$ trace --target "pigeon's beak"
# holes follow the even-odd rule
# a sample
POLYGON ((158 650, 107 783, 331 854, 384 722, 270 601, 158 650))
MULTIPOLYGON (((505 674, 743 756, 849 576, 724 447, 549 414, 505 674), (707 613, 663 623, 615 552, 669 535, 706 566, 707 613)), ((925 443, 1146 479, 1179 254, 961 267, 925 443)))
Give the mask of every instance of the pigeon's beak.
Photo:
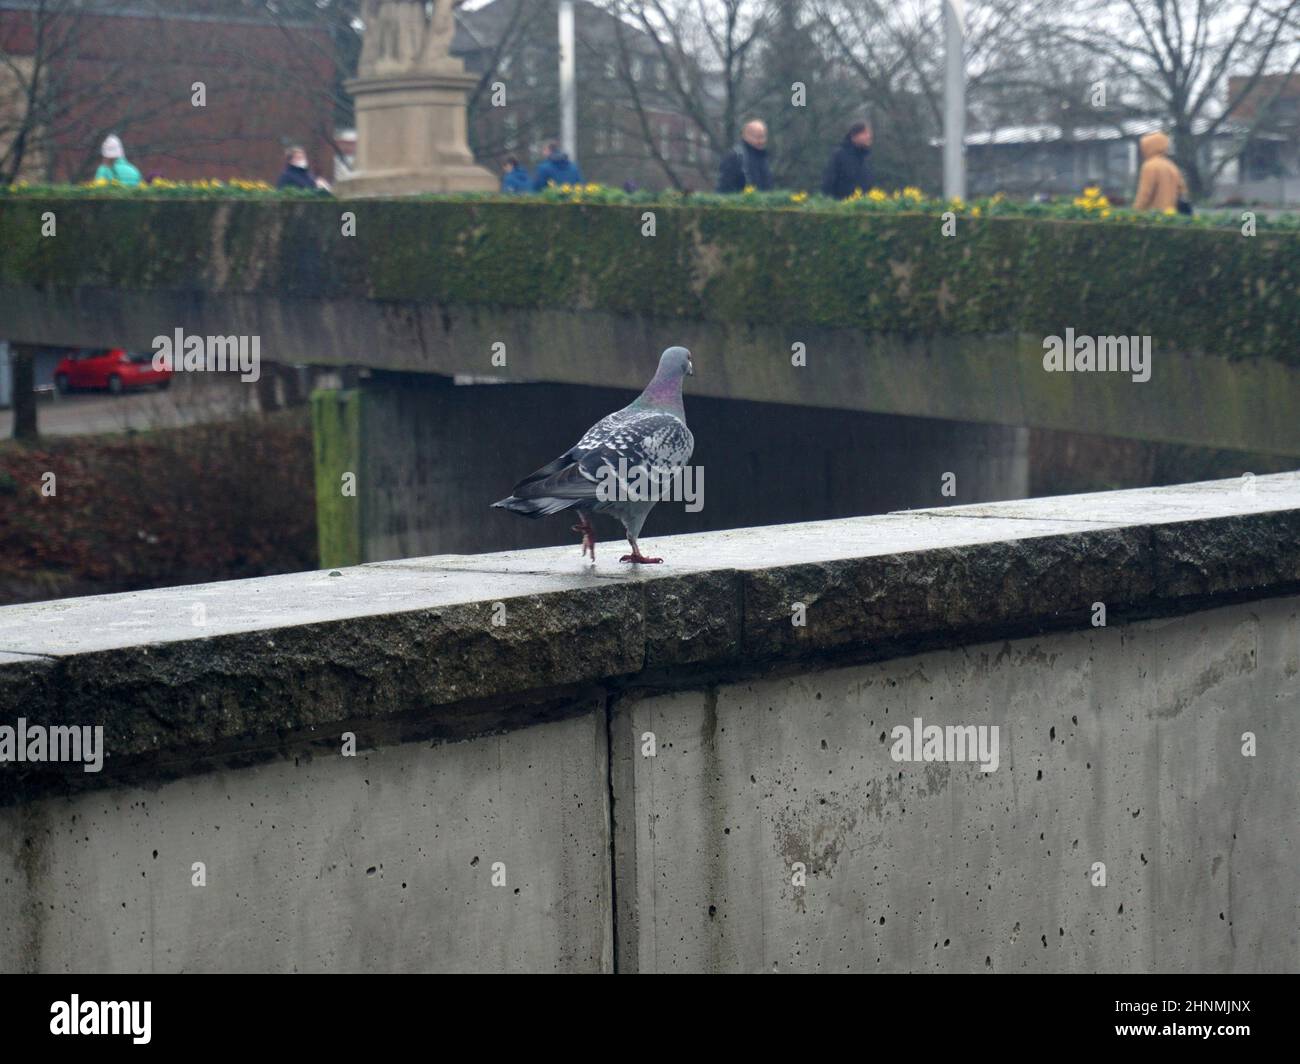
POLYGON ((694 376, 694 369, 693 362, 688 356, 687 367, 687 375, 694 376))

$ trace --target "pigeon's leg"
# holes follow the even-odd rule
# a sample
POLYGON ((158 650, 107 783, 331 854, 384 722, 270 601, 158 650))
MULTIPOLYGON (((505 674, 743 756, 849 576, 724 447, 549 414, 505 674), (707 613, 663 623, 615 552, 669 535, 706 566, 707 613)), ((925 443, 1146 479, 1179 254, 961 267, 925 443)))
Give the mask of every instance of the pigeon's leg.
POLYGON ((628 540, 631 545, 633 550, 632 554, 625 555, 620 558, 620 562, 629 562, 637 564, 654 564, 661 563, 664 559, 657 557, 648 557, 641 555, 636 539, 629 535, 628 540))
POLYGON ((582 553, 585 558, 589 552, 593 565, 595 561, 595 530, 587 515, 579 510, 579 524, 573 526, 572 530, 581 532, 583 537, 582 548, 582 553))

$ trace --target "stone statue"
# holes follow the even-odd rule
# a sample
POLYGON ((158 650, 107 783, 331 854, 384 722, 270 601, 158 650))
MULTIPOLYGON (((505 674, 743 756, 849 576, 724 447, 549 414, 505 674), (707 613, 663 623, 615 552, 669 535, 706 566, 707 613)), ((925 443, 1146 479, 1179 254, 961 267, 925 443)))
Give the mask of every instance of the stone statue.
POLYGON ((400 0, 366 0, 363 12, 365 28, 358 72, 362 77, 389 74, 433 71, 446 65, 450 57, 450 47, 455 28, 454 12, 464 0, 400 0))
POLYGON ((336 193, 343 198, 392 196, 433 192, 489 191, 498 188, 499 176, 477 165, 467 143, 467 96, 479 81, 478 75, 465 73, 463 61, 449 54, 455 29, 455 12, 464 0, 363 0, 360 13, 365 25, 357 75, 343 84, 353 98, 357 133, 356 168, 337 182, 336 193))

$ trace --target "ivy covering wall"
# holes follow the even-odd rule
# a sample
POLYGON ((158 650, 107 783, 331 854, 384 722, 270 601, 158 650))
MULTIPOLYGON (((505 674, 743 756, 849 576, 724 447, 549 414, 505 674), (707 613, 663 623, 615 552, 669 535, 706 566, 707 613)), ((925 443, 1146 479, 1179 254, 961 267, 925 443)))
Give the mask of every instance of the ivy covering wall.
POLYGON ((881 210, 762 206, 744 209, 684 202, 568 202, 502 199, 345 201, 323 198, 217 198, 0 196, 0 286, 70 289, 272 292, 295 298, 348 298, 604 311, 693 320, 847 327, 898 335, 1029 334, 1151 335, 1155 348, 1300 363, 1300 232, 1269 228, 1247 237, 1238 228, 957 214, 947 236, 940 213, 925 208, 881 210))

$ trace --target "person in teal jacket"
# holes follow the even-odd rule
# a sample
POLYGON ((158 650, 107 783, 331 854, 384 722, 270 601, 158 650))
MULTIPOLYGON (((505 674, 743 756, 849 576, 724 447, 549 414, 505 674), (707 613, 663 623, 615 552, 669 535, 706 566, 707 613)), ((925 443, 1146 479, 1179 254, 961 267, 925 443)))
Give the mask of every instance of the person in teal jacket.
POLYGON ((95 172, 95 180, 105 180, 127 186, 138 186, 142 181, 140 171, 126 160, 122 143, 118 136, 111 134, 105 138, 101 148, 102 162, 95 172))

